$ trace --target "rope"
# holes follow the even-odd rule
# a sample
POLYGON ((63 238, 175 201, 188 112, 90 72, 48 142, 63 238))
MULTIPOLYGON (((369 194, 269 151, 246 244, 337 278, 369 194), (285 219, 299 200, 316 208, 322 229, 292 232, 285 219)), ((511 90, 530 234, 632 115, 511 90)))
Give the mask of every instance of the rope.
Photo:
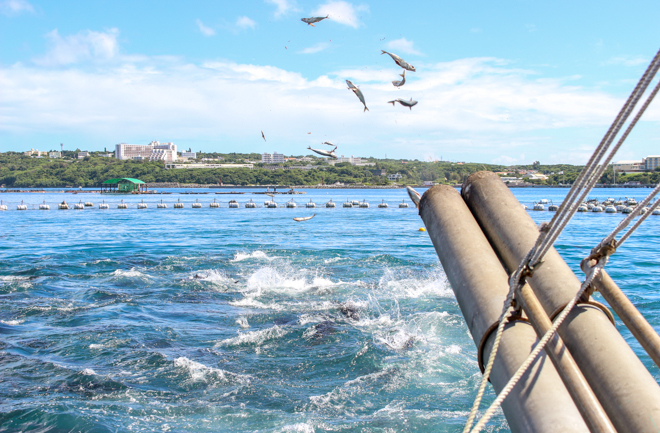
MULTIPOLYGON (((586 197, 598 180, 645 110, 658 92, 660 83, 653 90, 625 132, 602 164, 603 157, 652 81, 660 67, 660 51, 658 51, 626 102, 578 177, 557 212, 549 223, 543 226, 535 244, 509 279, 509 292, 505 300, 493 347, 478 391, 463 432, 469 432, 476 416, 499 346, 505 324, 511 313, 514 293, 525 284, 526 277, 532 274, 535 266, 541 263, 542 259, 549 250, 577 210, 578 206, 586 197)), ((607 262, 609 255, 615 251, 613 247, 609 249, 602 248, 597 263, 590 271, 575 297, 567 305, 535 348, 497 397, 472 431, 477 432, 481 430, 527 370, 582 296, 584 292, 594 278, 607 262)), ((638 223, 626 233, 626 238, 642 222, 638 223)), ((630 222, 637 212, 624 219, 630 222)), ((657 191, 644 200, 646 204, 657 191)), ((660 204, 658 200, 654 205, 654 209, 660 204)))
POLYGON ((533 363, 564 321, 580 299, 583 293, 607 262, 609 256, 603 255, 594 267, 590 268, 588 274, 575 297, 567 305, 559 316, 555 320, 552 327, 547 331, 528 357, 509 380, 505 386, 479 421, 475 426, 471 433, 476 433, 480 431, 490 419, 497 409, 533 363))

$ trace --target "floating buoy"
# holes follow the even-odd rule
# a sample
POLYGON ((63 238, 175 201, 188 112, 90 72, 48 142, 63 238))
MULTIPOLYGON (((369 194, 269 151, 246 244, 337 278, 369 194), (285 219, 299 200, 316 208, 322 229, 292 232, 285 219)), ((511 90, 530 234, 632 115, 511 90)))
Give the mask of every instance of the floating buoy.
POLYGON ((358 206, 359 208, 360 202, 358 200, 352 200, 351 203, 353 206, 358 206))
POLYGON ((388 204, 384 202, 384 198, 382 201, 382 203, 378 204, 378 208, 388 208, 388 204))
POLYGON ((353 207, 353 203, 347 199, 347 200, 344 204, 343 202, 343 207, 346 208, 351 208, 353 207))
POLYGON ((418 231, 422 232, 426 232, 426 229, 422 227, 421 229, 420 227, 418 231))
POLYGON ((192 208, 202 208, 202 205, 197 199, 196 202, 192 204, 192 208))
POLYGON ((577 211, 580 212, 587 212, 589 210, 587 206, 588 205, 582 204, 578 207, 577 211))
POLYGON ((539 202, 541 204, 548 204, 548 199, 540 199, 539 202))
POLYGON ((293 199, 292 199, 286 203, 286 208, 297 208, 297 205, 293 199))
POLYGON ((267 206, 267 208, 277 208, 278 206, 276 202, 272 201, 271 200, 267 206))
POLYGON ((39 205, 39 210, 50 210, 50 209, 49 205, 46 204, 44 199, 44 203, 39 205))
POLYGON ((545 209, 544 205, 540 203, 536 203, 535 205, 534 203, 533 210, 536 211, 541 211, 545 210, 545 209))
POLYGON ((316 204, 310 199, 311 200, 307 203, 306 204, 306 208, 316 208, 316 204))
POLYGON ((256 202, 255 204, 251 198, 250 201, 246 203, 245 204, 245 208, 255 208, 257 207, 256 202))
POLYGON ((369 208, 369 203, 366 202, 366 198, 363 202, 359 203, 359 208, 369 208))
POLYGON ((211 204, 210 202, 210 208, 218 208, 220 207, 219 202, 218 204, 215 198, 214 200, 211 204))
POLYGON ((336 206, 336 205, 332 200, 332 199, 326 203, 325 206, 327 208, 335 208, 336 206))
POLYGON ((147 209, 147 203, 146 205, 143 201, 143 199, 141 203, 138 203, 137 208, 140 209, 147 209))
POLYGON ((401 201, 403 202, 399 204, 399 208, 408 208, 409 206, 406 202, 405 204, 405 199, 401 201))
POLYGON ((616 207, 612 205, 608 205, 607 207, 606 205, 605 212, 608 213, 617 213, 617 209, 616 207))
POLYGON ((559 207, 559 206, 552 204, 548 206, 548 211, 557 211, 559 207))
POLYGON ((590 210, 593 212, 598 212, 596 213, 603 212, 603 210, 604 210, 602 206, 598 205, 596 206, 595 206, 590 210))
POLYGON ((68 210, 69 208, 68 204, 64 201, 62 203, 58 204, 58 209, 63 210, 68 210))
POLYGON ((180 199, 178 199, 178 202, 174 204, 174 208, 177 209, 182 209, 184 208, 184 204, 180 202, 180 199))
POLYGON ((0 200, 0 211, 7 211, 7 205, 4 205, 2 200, 1 202, 0 200))
POLYGON ((83 210, 84 208, 84 204, 81 202, 77 204, 74 204, 74 210, 83 210))
POLYGON ((161 203, 158 203, 157 206, 158 209, 162 209, 167 208, 167 204, 164 204, 161 198, 161 203))
POLYGON ((232 200, 229 201, 229 208, 238 208, 239 206, 238 202, 237 201, 232 199, 232 200))
POLYGON ((660 215, 660 209, 655 209, 652 213, 652 215, 660 215))
POLYGON ((93 207, 93 203, 91 202, 85 202, 84 205, 86 207, 93 207))
POLYGON ((17 206, 17 210, 27 210, 27 205, 23 204, 23 201, 21 201, 21 204, 17 206))
POLYGON ((629 206, 625 207, 622 211, 622 213, 627 214, 632 213, 634 209, 632 208, 634 207, 629 206))

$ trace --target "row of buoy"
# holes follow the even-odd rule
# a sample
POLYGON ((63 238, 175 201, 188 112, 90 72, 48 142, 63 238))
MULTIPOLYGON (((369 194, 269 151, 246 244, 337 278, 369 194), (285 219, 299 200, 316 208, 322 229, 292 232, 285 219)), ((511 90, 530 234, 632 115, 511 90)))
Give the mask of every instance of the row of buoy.
MULTIPOLYGON (((370 206, 366 199, 361 202, 357 200, 348 200, 341 205, 345 208, 369 208, 370 206)), ((95 206, 92 202, 80 203, 73 204, 73 210, 82 210, 95 206)), ((273 199, 264 201, 264 208, 278 208, 278 204, 273 199)), ((67 210, 72 209, 70 205, 64 201, 58 204, 58 210, 67 210)), ((239 202, 233 199, 228 202, 228 208, 240 208, 239 202)), ((285 208, 297 208, 298 204, 292 199, 285 204, 285 208)), ((245 208, 257 208, 257 204, 251 198, 250 201, 245 203, 245 208)), ((122 200, 117 206, 118 209, 128 209, 129 205, 122 200)), ((137 204, 137 209, 148 209, 148 204, 143 201, 137 204)), ((336 203, 331 200, 325 204, 325 208, 336 208, 336 203)), ((209 204, 209 208, 220 208, 220 203, 215 200, 209 204)), ((44 202, 39 205, 39 210, 50 210, 50 206, 44 202)), ((305 208, 315 208, 318 206, 310 199, 309 203, 305 203, 305 208)), ((157 205, 157 209, 165 209, 169 206, 161 200, 157 205)), ((181 209, 185 207, 180 200, 172 205, 176 209, 181 209)), ((98 207, 103 210, 111 208, 104 200, 98 207)), ((198 200, 191 205, 192 208, 203 208, 202 204, 198 200)), ((22 202, 17 206, 17 210, 28 210, 27 206, 22 202)), ((384 200, 378 204, 378 208, 388 208, 389 206, 384 200)), ((400 208, 407 208, 410 206, 404 200, 397 206, 400 208)), ((9 207, 0 201, 0 211, 6 211, 9 207)))
MULTIPOLYGON (((636 206, 627 206, 623 204, 602 206, 601 204, 583 203, 577 208, 577 212, 592 212, 599 213, 603 212, 608 213, 616 213, 629 214, 636 210, 636 206)), ((545 211, 545 206, 539 202, 534 204, 532 210, 535 211, 545 211)), ((548 206, 548 211, 558 211, 558 206, 553 204, 548 206)), ((650 208, 648 207, 644 207, 638 212, 643 215, 648 212, 650 208)), ((655 209, 652 214, 655 215, 660 215, 660 209, 655 209)), ((527 210, 530 208, 523 204, 523 208, 527 210)))

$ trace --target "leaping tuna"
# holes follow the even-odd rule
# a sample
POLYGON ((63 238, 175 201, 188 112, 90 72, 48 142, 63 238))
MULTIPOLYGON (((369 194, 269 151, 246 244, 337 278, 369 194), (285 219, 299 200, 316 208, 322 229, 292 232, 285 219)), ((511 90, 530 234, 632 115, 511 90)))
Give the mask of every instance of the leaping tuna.
POLYGON ((363 112, 365 111, 369 111, 369 109, 367 108, 364 96, 359 88, 352 83, 351 81, 347 80, 346 79, 347 86, 348 84, 348 89, 353 91, 354 93, 363 104, 364 108, 363 112))
POLYGON ((404 85, 406 81, 405 78, 405 69, 402 74, 399 75, 403 78, 402 79, 401 81, 392 81, 392 84, 396 87, 400 87, 404 85))
POLYGON ((315 27, 313 23, 316 23, 321 21, 325 19, 329 19, 329 15, 326 15, 326 17, 316 17, 304 18, 300 18, 302 19, 300 20, 310 25, 315 27))
POLYGON ((305 217, 297 217, 293 218, 294 221, 299 222, 311 220, 316 214, 311 215, 313 216, 305 217))
POLYGON ((327 151, 319 149, 315 149, 310 147, 307 148, 312 151, 323 156, 329 157, 335 159, 337 159, 337 157, 335 153, 334 153, 337 147, 335 145, 335 148, 331 151, 327 151))
POLYGON ((331 146, 335 146, 335 148, 337 147, 334 143, 328 141, 321 143, 323 144, 331 146))
POLYGON ((404 69, 415 72, 415 67, 406 62, 401 58, 395 54, 387 52, 383 50, 380 51, 382 51, 381 55, 384 54, 388 54, 395 62, 398 65, 404 69))
POLYGON ((409 101, 399 98, 396 99, 391 101, 388 101, 388 103, 392 103, 393 107, 397 101, 398 102, 403 106, 410 108, 410 111, 418 102, 419 101, 415 101, 411 98, 409 101))

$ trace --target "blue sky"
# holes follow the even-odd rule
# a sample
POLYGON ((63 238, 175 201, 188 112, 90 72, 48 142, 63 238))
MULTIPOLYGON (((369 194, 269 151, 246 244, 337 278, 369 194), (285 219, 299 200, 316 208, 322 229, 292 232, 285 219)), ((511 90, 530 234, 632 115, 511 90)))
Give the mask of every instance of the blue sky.
MULTIPOLYGON (((298 155, 326 140, 339 144, 338 153, 347 155, 503 163, 584 163, 660 45, 660 4, 656 1, 628 2, 508 1, 438 2, 374 2, 273 0, 232 2, 190 1, 66 1, 0 0, 0 151, 59 148, 91 150, 112 149, 116 143, 146 143, 152 140, 172 141, 182 149, 227 152, 273 152, 298 155), (397 90, 391 83, 403 70, 379 50, 395 52, 418 69, 406 74, 407 83, 397 90), (360 101, 345 87, 345 78, 361 87, 370 111, 363 113, 360 101), (412 110, 386 101, 410 97, 420 102, 412 110), (299 18, 330 14, 330 18, 310 27, 299 18)), ((616 159, 630 159, 660 153, 660 102, 655 102, 616 159)))

